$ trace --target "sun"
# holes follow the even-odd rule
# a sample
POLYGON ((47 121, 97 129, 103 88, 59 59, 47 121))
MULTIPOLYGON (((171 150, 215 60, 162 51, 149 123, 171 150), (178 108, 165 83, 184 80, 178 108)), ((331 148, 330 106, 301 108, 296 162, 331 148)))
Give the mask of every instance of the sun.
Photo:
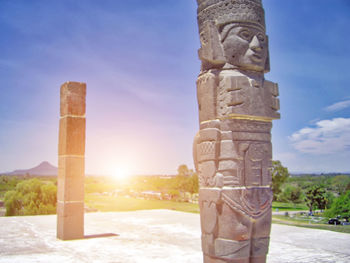
POLYGON ((116 167, 113 172, 112 176, 116 179, 122 180, 127 178, 131 175, 130 174, 127 168, 123 167, 116 167))

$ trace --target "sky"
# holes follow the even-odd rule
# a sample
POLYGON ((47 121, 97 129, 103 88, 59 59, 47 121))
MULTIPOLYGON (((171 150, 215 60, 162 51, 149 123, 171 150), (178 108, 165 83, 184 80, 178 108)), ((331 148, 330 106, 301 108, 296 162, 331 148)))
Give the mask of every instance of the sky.
MULTIPOLYGON (((196 53, 200 45, 196 17, 196 0, 103 0, 60 0, 0 0, 0 172, 30 168, 45 160, 57 165, 60 86, 67 81, 87 82, 86 115, 86 174, 110 174, 122 170, 132 174, 174 174, 181 163, 193 168, 192 143, 199 126, 195 83, 200 69, 200 62, 196 53)), ((279 160, 292 172, 318 173, 325 172, 350 172, 350 95, 349 88, 350 66, 350 0, 263 0, 266 17, 267 34, 269 35, 271 72, 264 77, 279 84, 280 93, 281 119, 273 122, 272 137, 274 160, 279 160)))

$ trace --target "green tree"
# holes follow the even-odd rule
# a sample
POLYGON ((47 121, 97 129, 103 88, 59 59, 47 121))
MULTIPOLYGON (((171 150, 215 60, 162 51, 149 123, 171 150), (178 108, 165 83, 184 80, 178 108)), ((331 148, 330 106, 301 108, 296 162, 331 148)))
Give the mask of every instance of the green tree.
POLYGON ((330 217, 334 217, 339 215, 343 217, 350 217, 350 190, 344 194, 335 199, 330 209, 326 210, 325 215, 330 217))
POLYGON ((6 192, 4 200, 6 209, 6 216, 21 215, 28 215, 49 214, 53 214, 56 212, 57 192, 57 187, 52 183, 47 184, 35 178, 29 180, 25 180, 17 184, 16 189, 6 192))
POLYGON ((191 169, 190 171, 186 165, 180 165, 178 168, 178 175, 174 178, 170 187, 170 189, 176 190, 181 194, 184 196, 186 192, 190 193, 192 198, 194 193, 198 193, 199 189, 198 175, 191 169))
POLYGON ((300 187, 299 186, 287 185, 282 192, 278 197, 278 201, 285 202, 292 202, 293 204, 297 204, 302 202, 303 200, 303 193, 300 187))
POLYGON ((333 204, 334 200, 335 200, 335 196, 333 192, 329 191, 326 191, 326 192, 325 196, 327 201, 326 205, 326 209, 330 209, 333 204))
POLYGON ((350 190, 350 181, 347 185, 345 190, 347 191, 350 190))
POLYGON ((295 204, 300 203, 302 202, 302 198, 303 194, 300 187, 294 187, 291 192, 290 198, 291 202, 295 204))
POLYGON ((189 185, 188 192, 189 192, 193 195, 194 193, 198 193, 199 191, 199 181, 197 173, 193 173, 193 174, 189 179, 189 185))
POLYGON ((19 182, 20 180, 16 177, 18 176, 8 176, 2 175, 4 176, 0 176, 0 198, 2 198, 6 192, 14 189, 19 182))
POLYGON ((278 161, 272 161, 272 171, 271 169, 272 181, 273 198, 276 202, 278 196, 281 192, 281 187, 284 182, 288 179, 289 175, 288 169, 282 165, 280 161, 276 160, 278 161))
POLYGON ((175 200, 179 198, 180 194, 180 192, 178 190, 172 189, 168 191, 168 194, 172 200, 175 200))
POLYGON ((178 175, 183 176, 188 176, 190 175, 190 171, 187 166, 188 165, 183 164, 179 166, 177 170, 178 174, 178 175))
POLYGON ((306 204, 309 208, 310 213, 312 213, 313 209, 317 208, 322 210, 326 208, 327 200, 326 195, 326 191, 323 187, 319 185, 317 185, 310 187, 306 192, 306 199, 305 197, 306 204))
POLYGON ((340 195, 344 194, 346 191, 347 185, 350 184, 350 176, 342 175, 338 175, 333 178, 331 183, 333 187, 334 190, 340 195))

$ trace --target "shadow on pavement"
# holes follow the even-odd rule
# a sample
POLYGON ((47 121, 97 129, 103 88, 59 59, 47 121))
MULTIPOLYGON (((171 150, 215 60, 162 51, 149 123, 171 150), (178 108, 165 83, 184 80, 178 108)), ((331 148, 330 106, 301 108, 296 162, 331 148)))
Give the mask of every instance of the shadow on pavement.
POLYGON ((102 234, 98 234, 90 235, 86 235, 85 234, 84 239, 99 238, 110 237, 116 236, 120 236, 118 234, 110 233, 106 233, 102 234))

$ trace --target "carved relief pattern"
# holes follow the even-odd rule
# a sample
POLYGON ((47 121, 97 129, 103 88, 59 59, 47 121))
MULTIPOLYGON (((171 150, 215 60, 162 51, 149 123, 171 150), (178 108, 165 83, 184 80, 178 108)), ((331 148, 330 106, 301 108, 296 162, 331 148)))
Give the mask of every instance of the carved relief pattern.
POLYGON ((270 207, 272 201, 269 188, 255 188, 245 190, 237 189, 229 191, 228 194, 224 192, 222 194, 222 199, 225 204, 229 206, 232 210, 240 212, 246 216, 256 219, 260 218, 263 215, 269 211, 270 207))
MULTIPOLYGON (((213 181, 217 173, 223 177, 222 180, 226 181, 225 186, 245 186, 249 187, 258 186, 271 186, 271 176, 270 171, 272 164, 272 150, 270 140, 270 132, 266 133, 256 132, 249 132, 234 133, 232 135, 232 139, 228 140, 197 142, 197 163, 199 167, 199 176, 202 182, 207 182, 211 177, 213 181), (229 181, 232 181, 232 185, 228 184, 229 181), (208 172, 208 167, 210 167, 210 172, 208 172)), ((232 122, 240 122, 240 120, 229 120, 232 122)), ((202 184, 203 187, 210 186, 208 184, 202 184)))
POLYGON ((278 84, 264 79, 264 73, 269 72, 268 39, 265 33, 265 16, 261 0, 198 0, 198 24, 200 33, 201 47, 198 54, 202 62, 201 72, 197 81, 197 93, 199 109, 200 130, 196 136, 194 144, 194 157, 200 185, 199 201, 201 217, 202 245, 205 263, 266 262, 266 255, 268 251, 271 222, 271 210, 272 198, 271 181, 272 153, 271 136, 272 120, 279 118, 278 84))
POLYGON ((201 26, 204 22, 209 20, 230 21, 241 21, 248 20, 255 21, 261 24, 264 19, 264 12, 261 6, 261 1, 259 0, 222 0, 216 0, 212 1, 196 1, 200 2, 198 10, 198 18, 197 16, 199 26, 201 26))
POLYGON ((215 154, 215 146, 216 142, 210 141, 206 141, 208 142, 204 142, 200 143, 199 148, 200 146, 200 155, 211 155, 215 154))

